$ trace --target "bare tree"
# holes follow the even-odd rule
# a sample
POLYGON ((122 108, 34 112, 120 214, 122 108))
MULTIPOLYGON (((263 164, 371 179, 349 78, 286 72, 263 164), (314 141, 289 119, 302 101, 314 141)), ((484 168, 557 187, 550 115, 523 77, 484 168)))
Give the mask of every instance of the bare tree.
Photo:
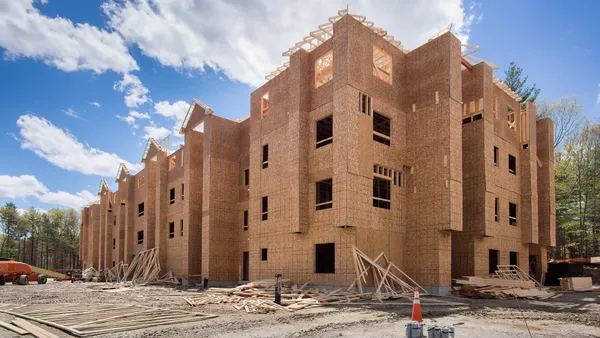
POLYGON ((555 126, 554 135, 554 146, 557 150, 561 144, 568 138, 578 132, 585 120, 581 113, 583 105, 577 103, 576 97, 568 96, 563 96, 559 100, 551 102, 545 99, 540 101, 537 105, 538 118, 548 117, 553 120, 555 126))

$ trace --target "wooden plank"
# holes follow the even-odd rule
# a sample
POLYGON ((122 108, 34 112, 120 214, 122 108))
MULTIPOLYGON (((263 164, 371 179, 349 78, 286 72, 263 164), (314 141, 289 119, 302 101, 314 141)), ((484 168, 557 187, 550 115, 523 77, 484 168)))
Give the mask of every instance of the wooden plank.
POLYGON ((60 337, 49 332, 25 320, 20 318, 17 318, 12 321, 12 325, 13 324, 21 328, 26 330, 33 335, 38 338, 60 338, 60 337))
POLYGON ((26 330, 11 324, 6 322, 0 321, 0 326, 5 328, 16 333, 20 335, 24 335, 29 333, 30 332, 26 330))

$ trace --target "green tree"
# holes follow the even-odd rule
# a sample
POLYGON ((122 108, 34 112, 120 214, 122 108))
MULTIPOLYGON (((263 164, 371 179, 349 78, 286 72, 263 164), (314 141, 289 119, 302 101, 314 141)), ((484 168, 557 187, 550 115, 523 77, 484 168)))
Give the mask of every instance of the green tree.
POLYGON ((521 80, 522 74, 522 68, 518 67, 514 61, 510 63, 509 68, 505 72, 505 77, 504 82, 510 89, 521 97, 521 102, 529 101, 534 103, 536 99, 540 92, 540 89, 536 88, 536 84, 534 83, 533 87, 527 87, 526 84, 529 76, 525 76, 523 80, 521 80))
POLYGON ((13 203, 7 202, 4 206, 0 208, 0 224, 2 228, 3 235, 2 243, 0 247, 0 257, 7 256, 11 258, 15 258, 15 253, 12 245, 13 239, 16 237, 14 232, 19 230, 19 215, 17 211, 16 205, 13 203))

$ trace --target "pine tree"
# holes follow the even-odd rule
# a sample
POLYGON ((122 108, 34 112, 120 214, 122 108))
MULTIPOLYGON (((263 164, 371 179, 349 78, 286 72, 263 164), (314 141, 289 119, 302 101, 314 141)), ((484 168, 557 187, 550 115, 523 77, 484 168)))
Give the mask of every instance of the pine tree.
POLYGON ((504 82, 510 89, 521 97, 521 102, 529 101, 533 103, 536 99, 540 92, 540 88, 536 88, 536 84, 534 83, 533 87, 527 87, 525 86, 528 79, 528 75, 521 81, 522 72, 522 68, 518 67, 515 62, 511 62, 509 66, 508 70, 505 71, 505 77, 504 82))

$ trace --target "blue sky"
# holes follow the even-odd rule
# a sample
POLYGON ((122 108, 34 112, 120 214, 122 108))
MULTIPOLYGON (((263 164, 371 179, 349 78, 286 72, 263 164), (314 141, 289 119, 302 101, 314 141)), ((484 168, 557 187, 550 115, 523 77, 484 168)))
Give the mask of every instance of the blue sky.
MULTIPOLYGON (((532 1, 524 3, 509 1, 462 2, 458 0, 387 2, 374 6, 362 1, 335 1, 325 4, 315 0, 271 6, 260 0, 237 4, 225 1, 182 1, 170 4, 157 0, 82 1, 76 0, 15 0, 0 3, 0 204, 13 200, 20 208, 80 207, 94 200, 101 178, 106 178, 112 188, 119 162, 125 161, 134 172, 139 163, 148 135, 160 138, 176 131, 192 98, 200 99, 221 116, 233 119, 248 115, 250 93, 264 82, 264 76, 286 60, 280 54, 349 3, 350 13, 361 14, 387 30, 410 50, 452 22, 459 38, 481 47, 478 56, 501 67, 495 75, 502 79, 509 61, 515 61, 542 90, 540 98, 555 99, 564 95, 574 95, 584 106, 584 115, 597 123, 600 116, 600 70, 595 61, 600 59, 596 14, 600 12, 600 1, 580 1, 576 7, 560 1, 532 1)), ((174 134, 172 145, 183 140, 174 134)))

